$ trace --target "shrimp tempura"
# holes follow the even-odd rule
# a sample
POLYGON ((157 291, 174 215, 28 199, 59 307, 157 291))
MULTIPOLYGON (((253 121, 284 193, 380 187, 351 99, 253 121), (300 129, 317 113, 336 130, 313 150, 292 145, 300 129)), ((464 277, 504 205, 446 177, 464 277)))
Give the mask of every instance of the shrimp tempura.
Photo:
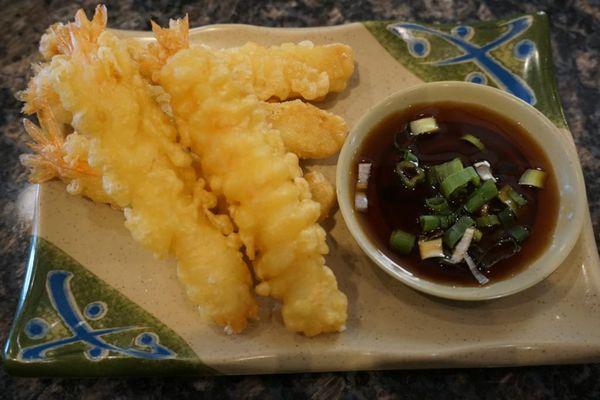
MULTIPOLYGON (((261 100, 276 99, 283 100, 296 97, 312 100, 323 98, 328 92, 338 92, 344 89, 354 70, 354 63, 351 48, 340 43, 316 46, 306 41, 299 44, 285 43, 279 46, 263 47, 251 42, 240 47, 221 50, 200 46, 219 60, 230 72, 229 78, 237 81, 247 93, 252 93, 261 100)), ((347 127, 343 119, 309 104, 297 101, 261 103, 269 111, 269 121, 281 134, 286 149, 303 158, 317 159, 330 157, 339 151, 347 134, 347 127)), ((128 48, 133 58, 139 61, 143 76, 158 83, 160 69, 169 57, 175 54, 180 50, 190 48, 188 18, 177 20, 171 20, 168 29, 151 23, 158 42, 142 43, 133 39, 127 41, 128 48)), ((189 147, 189 139, 184 136, 181 142, 189 147)))
MULTIPOLYGON (((217 50, 204 46, 205 50, 209 51, 231 70, 233 77, 244 85, 247 91, 253 93, 261 100, 276 98, 281 101, 291 98, 301 97, 308 100, 319 100, 330 92, 340 92, 344 90, 354 71, 353 51, 349 46, 338 43, 315 46, 311 41, 304 41, 298 44, 290 43, 267 47, 250 42, 240 47, 217 50)), ((189 22, 187 16, 181 19, 169 21, 169 28, 162 28, 152 21, 152 28, 158 42, 142 43, 134 39, 128 41, 128 47, 133 57, 140 63, 142 74, 149 79, 156 81, 161 68, 169 57, 181 50, 189 47, 189 22)))
POLYGON ((308 184, 302 175, 297 156, 286 152, 280 133, 269 124, 269 113, 263 102, 249 92, 244 82, 231 78, 236 74, 223 59, 204 47, 182 49, 169 58, 159 74, 159 83, 171 97, 171 106, 182 138, 186 138, 193 151, 199 156, 203 171, 210 183, 211 189, 224 196, 228 203, 231 215, 237 225, 248 256, 252 259, 256 275, 262 282, 255 288, 258 294, 272 296, 282 301, 282 314, 286 328, 310 336, 325 332, 344 330, 347 314, 347 298, 339 290, 333 273, 325 264, 324 256, 328 251, 325 232, 316 222, 320 214, 320 205, 312 199, 308 184))
POLYGON ((349 46, 338 43, 316 46, 311 41, 305 41, 298 44, 290 43, 285 43, 278 46, 264 47, 251 42, 237 48, 227 49, 217 53, 222 60, 236 75, 259 99, 266 100, 273 97, 282 100, 290 98, 301 97, 307 100, 317 100, 322 98, 330 92, 340 92, 345 89, 348 81, 354 70, 354 64, 352 50, 349 46))
MULTIPOLYGON (((73 164, 98 177, 108 201, 125 210, 125 224, 136 240, 159 256, 174 255, 178 262, 178 276, 185 287, 189 298, 213 321, 225 327, 227 332, 239 332, 247 325, 247 319, 256 316, 257 306, 251 292, 252 279, 239 250, 240 243, 227 216, 213 214, 210 210, 217 205, 217 196, 207 191, 192 165, 192 156, 176 143, 178 133, 169 118, 154 100, 150 86, 140 75, 138 65, 131 58, 125 46, 110 32, 99 32, 93 21, 106 21, 104 7, 97 7, 95 19, 90 23, 83 12, 78 12, 75 24, 63 25, 53 31, 57 37, 46 36, 47 43, 60 43, 47 52, 53 58, 44 69, 47 74, 50 93, 55 93, 67 115, 72 115, 71 125, 76 132, 68 136, 66 142, 75 135, 85 141, 85 163, 73 164)), ((38 156, 26 157, 25 163, 33 168, 34 178, 44 179, 64 175, 61 162, 70 153, 50 131, 40 135, 40 129, 25 125, 38 144, 38 156), (51 154, 55 164, 44 164, 44 154, 51 154)))

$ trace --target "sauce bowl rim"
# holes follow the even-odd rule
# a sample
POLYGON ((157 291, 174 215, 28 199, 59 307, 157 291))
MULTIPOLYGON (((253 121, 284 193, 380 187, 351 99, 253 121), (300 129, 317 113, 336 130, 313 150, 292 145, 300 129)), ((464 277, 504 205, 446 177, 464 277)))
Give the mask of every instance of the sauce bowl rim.
MULTIPOLYGON (((384 271, 394 278, 413 288, 428 294, 452 300, 478 301, 500 298, 520 292, 542 281, 555 271, 564 261, 575 245, 583 227, 586 195, 583 175, 575 147, 568 131, 562 131, 541 112, 522 100, 502 90, 488 86, 473 83, 456 81, 440 81, 420 84, 395 92, 367 110, 350 131, 338 157, 336 173, 336 189, 339 206, 342 216, 352 236, 364 253, 384 271), (432 102, 431 94, 441 90, 466 90, 473 96, 473 92, 479 92, 483 97, 494 98, 510 107, 518 108, 539 124, 544 125, 546 129, 536 133, 541 135, 543 143, 524 127, 535 141, 541 146, 552 166, 560 195, 559 213, 550 245, 534 260, 523 269, 512 276, 483 286, 462 286, 437 282, 414 275, 386 256, 368 236, 356 215, 353 204, 354 192, 350 178, 356 157, 362 143, 370 131, 381 121, 393 113, 407 108, 412 104, 432 102), (548 139, 561 147, 567 160, 567 165, 558 164, 544 145, 548 139), (563 201, 563 194, 571 198, 571 218, 567 217, 570 223, 559 226, 564 204, 568 199, 563 201), (419 92, 427 93, 426 98, 400 106, 410 96, 419 96, 419 92), (568 184, 563 188, 559 179, 559 170, 568 176, 568 184)), ((484 102, 478 103, 472 100, 458 99, 458 102, 474 104, 487 108, 519 124, 524 120, 519 121, 505 113, 487 106, 484 102)))

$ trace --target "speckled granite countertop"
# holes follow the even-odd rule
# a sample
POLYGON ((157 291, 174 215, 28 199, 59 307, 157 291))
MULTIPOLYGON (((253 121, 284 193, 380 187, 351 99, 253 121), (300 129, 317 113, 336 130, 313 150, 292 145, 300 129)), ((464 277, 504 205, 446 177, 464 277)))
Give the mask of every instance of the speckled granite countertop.
MULTIPOLYGON (((111 27, 127 29, 148 29, 150 17, 164 25, 170 18, 189 14, 192 26, 230 22, 274 26, 319 26, 371 19, 411 19, 423 21, 452 21, 497 18, 519 13, 547 10, 551 19, 553 48, 559 88, 568 121, 575 138, 585 175, 597 242, 600 237, 600 77, 600 1, 510 1, 435 0, 413 1, 373 0, 369 1, 333 0, 252 1, 230 0, 192 2, 177 1, 123 0, 108 3, 111 27)), ((0 398, 28 399, 147 398, 281 398, 460 398, 600 398, 600 364, 571 366, 462 370, 336 373, 269 376, 204 378, 175 380, 153 379, 101 379, 81 380, 12 378, 0 371, 0 398)), ((90 12, 96 1, 72 2, 60 0, 6 1, 0 0, 0 27, 0 155, 2 162, 0 174, 0 341, 4 341, 16 306, 24 272, 24 263, 29 243, 32 210, 19 209, 19 195, 27 185, 25 170, 18 164, 18 154, 26 150, 15 93, 25 87, 30 64, 36 60, 36 48, 40 36, 50 23, 70 19, 80 5, 90 12)))

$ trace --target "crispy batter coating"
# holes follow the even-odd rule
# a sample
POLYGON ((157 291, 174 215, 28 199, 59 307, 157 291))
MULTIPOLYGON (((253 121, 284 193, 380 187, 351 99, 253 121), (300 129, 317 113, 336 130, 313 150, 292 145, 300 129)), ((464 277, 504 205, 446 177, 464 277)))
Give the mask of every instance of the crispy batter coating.
MULTIPOLYGON (((89 168, 94 174, 100 173, 102 189, 110 202, 125 210, 126 225, 135 239, 161 257, 174 254, 178 262, 178 275, 190 299, 208 318, 234 332, 243 331, 248 319, 256 316, 257 306, 251 292, 252 279, 237 246, 239 242, 226 215, 214 215, 211 211, 217 204, 216 196, 206 190, 204 181, 198 177, 192 165, 192 157, 177 142, 177 132, 171 121, 155 101, 150 86, 140 75, 138 67, 120 41, 107 31, 97 35, 79 28, 92 25, 79 20, 54 32, 61 46, 47 67, 51 90, 58 95, 61 107, 72 117, 71 124, 77 133, 70 134, 63 143, 55 129, 38 130, 26 122, 26 127, 36 142, 33 146, 38 155, 25 157, 24 163, 32 168, 33 178, 38 180, 49 179, 54 175, 71 179, 63 164, 77 167, 78 176, 89 168)), ((97 14, 105 14, 105 7, 98 7, 97 14)))
POLYGON ((340 117, 299 100, 278 103, 265 103, 269 113, 268 120, 274 128, 279 131, 286 148, 301 158, 312 159, 326 158, 337 154, 344 142, 348 131, 345 121, 340 117))
POLYGON ((159 256, 174 255, 178 261, 178 275, 192 301, 211 319, 229 331, 240 332, 256 314, 257 306, 250 292, 252 280, 239 250, 242 243, 260 281, 255 291, 281 300, 284 323, 288 329, 308 335, 344 330, 348 304, 331 270, 325 265, 326 233, 316 222, 327 215, 335 200, 334 187, 317 171, 303 177, 298 158, 319 158, 333 156, 343 144, 347 129, 343 119, 297 100, 283 103, 265 102, 300 97, 314 101, 345 88, 354 68, 351 48, 340 44, 314 46, 311 42, 265 47, 252 43, 234 49, 216 50, 203 46, 189 48, 188 18, 172 22, 167 30, 152 24, 158 42, 146 44, 121 40, 106 32, 106 9, 100 5, 91 21, 79 10, 73 23, 52 25, 42 39, 39 50, 50 63, 37 67, 35 76, 20 97, 25 101, 24 113, 37 114, 41 127, 25 122, 36 154, 23 157, 23 163, 31 168, 33 180, 41 181, 58 177, 68 183, 68 190, 123 209, 127 226, 135 239, 159 256), (237 225, 237 233, 229 216, 210 211, 225 207, 237 225), (211 192, 199 175, 200 171, 210 184, 211 192), (189 154, 184 148, 191 147, 196 154, 189 154))
MULTIPOLYGON (((252 93, 262 100, 301 97, 311 100, 323 98, 328 92, 336 92, 344 90, 354 69, 354 62, 351 48, 342 44, 334 44, 315 46, 309 40, 298 44, 286 43, 279 46, 264 47, 254 43, 248 43, 241 47, 219 50, 201 46, 204 50, 209 52, 231 71, 229 79, 236 79, 247 93, 252 93)), ((265 105, 270 113, 269 119, 275 129, 279 130, 287 149, 302 158, 316 159, 329 157, 337 153, 342 146, 347 133, 347 126, 342 118, 301 101, 291 101, 283 103, 272 102, 265 105)), ((159 70, 169 57, 181 50, 189 48, 188 18, 177 20, 171 20, 168 28, 162 28, 152 22, 152 25, 157 41, 144 43, 134 40, 127 41, 129 53, 140 63, 142 74, 147 78, 157 83, 159 70)))
POLYGON ((318 171, 313 170, 305 174, 304 177, 308 184, 313 199, 321 205, 319 221, 326 219, 330 214, 336 203, 336 195, 334 186, 327 180, 323 174, 318 171))
POLYGON ((339 289, 334 275, 325 264, 324 256, 328 251, 323 230, 316 222, 320 214, 320 205, 312 199, 308 184, 302 175, 297 156, 292 153, 286 153, 280 132, 270 126, 268 109, 257 97, 249 95, 244 82, 230 78, 234 73, 228 63, 208 49, 199 47, 181 50, 168 59, 160 74, 159 82, 171 97, 171 105, 182 138, 200 158, 202 169, 214 191, 224 196, 229 205, 231 215, 237 225, 248 256, 252 259, 256 275, 262 282, 255 288, 260 295, 269 295, 282 300, 282 315, 287 328, 310 336, 325 332, 343 331, 346 318, 347 298, 339 289))
POLYGON ((304 41, 298 44, 286 43, 276 46, 266 47, 250 42, 240 47, 223 50, 217 54, 246 86, 252 87, 251 91, 260 99, 265 100, 273 97, 283 100, 290 98, 301 97, 308 100, 314 100, 322 98, 329 92, 339 92, 344 90, 350 77, 353 73, 354 65, 352 49, 348 46, 339 43, 317 46, 309 41, 304 41))
MULTIPOLYGON (((212 51, 232 72, 231 78, 235 78, 246 87, 246 91, 253 93, 261 100, 276 98, 280 100, 301 97, 307 100, 319 100, 330 92, 340 92, 344 90, 354 70, 353 52, 349 46, 339 43, 315 46, 311 41, 304 41, 297 44, 289 43, 268 47, 249 42, 240 47, 218 50, 202 46, 208 51, 212 51)), ((168 58, 183 49, 189 48, 189 25, 187 16, 182 19, 170 21, 169 28, 161 28, 152 21, 152 27, 158 42, 141 43, 132 39, 127 43, 132 56, 141 64, 142 75, 157 82, 158 73, 168 58)))

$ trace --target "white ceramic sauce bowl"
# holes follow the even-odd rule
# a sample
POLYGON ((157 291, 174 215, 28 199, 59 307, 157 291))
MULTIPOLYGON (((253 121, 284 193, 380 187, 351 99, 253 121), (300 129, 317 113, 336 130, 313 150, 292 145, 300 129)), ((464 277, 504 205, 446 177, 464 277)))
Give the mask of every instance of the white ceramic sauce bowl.
POLYGON ((487 86, 463 82, 448 81, 422 84, 396 93, 370 108, 351 131, 339 155, 336 176, 337 195, 342 215, 352 235, 364 252, 381 268, 393 277, 413 288, 432 295, 455 300, 482 300, 498 298, 516 293, 535 285, 550 275, 565 259, 575 244, 583 225, 585 210, 585 186, 576 150, 568 137, 540 112, 525 102, 503 91, 487 86), (380 122, 393 113, 406 109, 412 105, 438 101, 457 101, 486 107, 521 125, 545 151, 552 165, 560 196, 558 220, 550 243, 543 253, 528 266, 510 277, 481 286, 462 286, 435 282, 416 276, 386 256, 379 248, 375 240, 370 238, 357 217, 358 211, 354 211, 354 181, 357 156, 363 141, 380 122))

